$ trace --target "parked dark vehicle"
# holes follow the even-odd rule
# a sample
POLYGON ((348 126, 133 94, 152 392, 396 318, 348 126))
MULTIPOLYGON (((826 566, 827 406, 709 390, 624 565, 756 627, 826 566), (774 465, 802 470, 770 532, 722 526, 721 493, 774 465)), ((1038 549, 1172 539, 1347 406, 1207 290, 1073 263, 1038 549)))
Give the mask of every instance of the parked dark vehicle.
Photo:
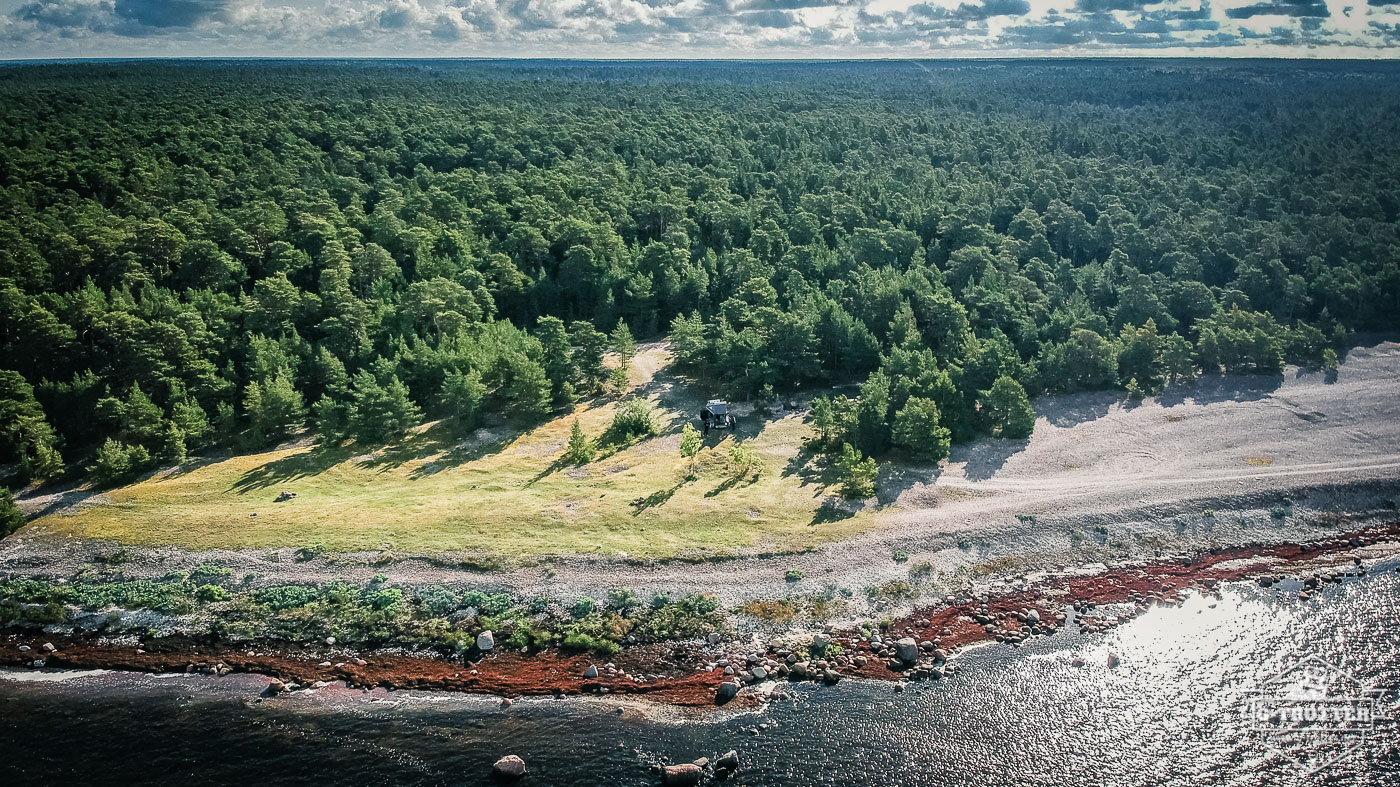
POLYGON ((703 434, 707 435, 711 429, 734 429, 736 425, 736 420, 725 400, 713 399, 707 402, 700 414, 703 434))

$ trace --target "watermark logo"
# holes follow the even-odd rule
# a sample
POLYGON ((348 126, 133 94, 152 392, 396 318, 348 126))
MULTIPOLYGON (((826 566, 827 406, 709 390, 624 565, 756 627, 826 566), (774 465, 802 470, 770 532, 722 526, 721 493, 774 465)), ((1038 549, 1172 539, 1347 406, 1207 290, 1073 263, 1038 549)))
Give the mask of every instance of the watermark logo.
POLYGON ((1347 671, 1317 656, 1306 656, 1269 677, 1248 697, 1247 707, 1251 726, 1279 756, 1296 763, 1309 776, 1323 772, 1362 752, 1376 731, 1378 719, 1382 712, 1379 689, 1358 680, 1347 671))

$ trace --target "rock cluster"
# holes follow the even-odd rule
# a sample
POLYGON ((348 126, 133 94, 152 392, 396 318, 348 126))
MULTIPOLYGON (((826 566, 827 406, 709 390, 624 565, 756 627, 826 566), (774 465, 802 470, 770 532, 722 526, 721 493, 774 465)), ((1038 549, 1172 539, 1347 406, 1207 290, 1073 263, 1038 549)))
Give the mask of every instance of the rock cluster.
POLYGON ((526 765, 520 757, 515 755, 507 755, 502 757, 493 764, 492 769, 493 775, 504 780, 515 780, 523 777, 526 772, 526 765))
POLYGON ((670 786, 689 787, 701 784, 707 775, 716 781, 725 781, 739 769, 739 758, 736 751, 731 750, 711 760, 707 757, 702 757, 690 763, 659 766, 663 784, 670 786))
POLYGON ((1063 612, 1045 616, 1036 608, 1023 608, 1016 612, 993 614, 985 602, 972 613, 973 620, 983 627, 984 632, 998 642, 1019 644, 1034 636, 1054 634, 1068 617, 1063 612))

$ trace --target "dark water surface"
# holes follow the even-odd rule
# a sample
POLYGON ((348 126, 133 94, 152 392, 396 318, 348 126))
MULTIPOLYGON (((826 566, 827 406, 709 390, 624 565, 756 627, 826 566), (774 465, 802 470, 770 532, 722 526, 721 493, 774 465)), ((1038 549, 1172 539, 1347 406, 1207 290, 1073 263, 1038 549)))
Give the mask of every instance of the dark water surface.
POLYGON ((1220 597, 1193 597, 1181 608, 1154 610, 1106 635, 1057 634, 1021 648, 991 645, 960 657, 964 672, 943 682, 914 684, 898 695, 888 683, 847 681, 835 687, 781 684, 778 697, 761 713, 712 712, 693 719, 671 709, 588 700, 525 700, 503 710, 493 698, 422 692, 366 692, 329 689, 255 702, 258 678, 102 674, 0 673, 0 784, 188 784, 453 785, 489 783, 490 764, 505 752, 522 755, 531 769, 526 784, 656 785, 650 765, 738 749, 744 765, 731 784, 774 785, 923 784, 1035 785, 1180 785, 1329 784, 1400 785, 1400 741, 1395 722, 1400 676, 1400 576, 1393 561, 1301 603, 1290 590, 1239 584, 1224 587, 1220 597), (1289 737, 1253 729, 1251 697, 1274 695, 1297 676, 1331 670, 1325 663, 1350 673, 1353 685, 1333 675, 1331 697, 1347 685, 1351 703, 1372 703, 1377 721, 1335 733, 1289 737), (1341 761, 1309 776, 1309 769, 1340 754, 1341 761), (1122 656, 1119 668, 1104 666, 1109 650, 1122 656), (1309 656, 1309 671, 1288 669, 1309 656), (1069 663, 1076 654, 1088 662, 1079 669, 1069 663))

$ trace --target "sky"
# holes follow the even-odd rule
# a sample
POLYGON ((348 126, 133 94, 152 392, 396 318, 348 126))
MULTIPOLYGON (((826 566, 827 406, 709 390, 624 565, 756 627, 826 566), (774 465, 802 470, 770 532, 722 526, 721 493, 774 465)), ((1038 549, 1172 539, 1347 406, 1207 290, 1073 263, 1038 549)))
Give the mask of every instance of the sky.
POLYGON ((0 0, 0 59, 148 57, 558 57, 585 58, 901 58, 1060 56, 1175 56, 1353 58, 1400 58, 1400 0, 919 0, 329 0, 0 0))

